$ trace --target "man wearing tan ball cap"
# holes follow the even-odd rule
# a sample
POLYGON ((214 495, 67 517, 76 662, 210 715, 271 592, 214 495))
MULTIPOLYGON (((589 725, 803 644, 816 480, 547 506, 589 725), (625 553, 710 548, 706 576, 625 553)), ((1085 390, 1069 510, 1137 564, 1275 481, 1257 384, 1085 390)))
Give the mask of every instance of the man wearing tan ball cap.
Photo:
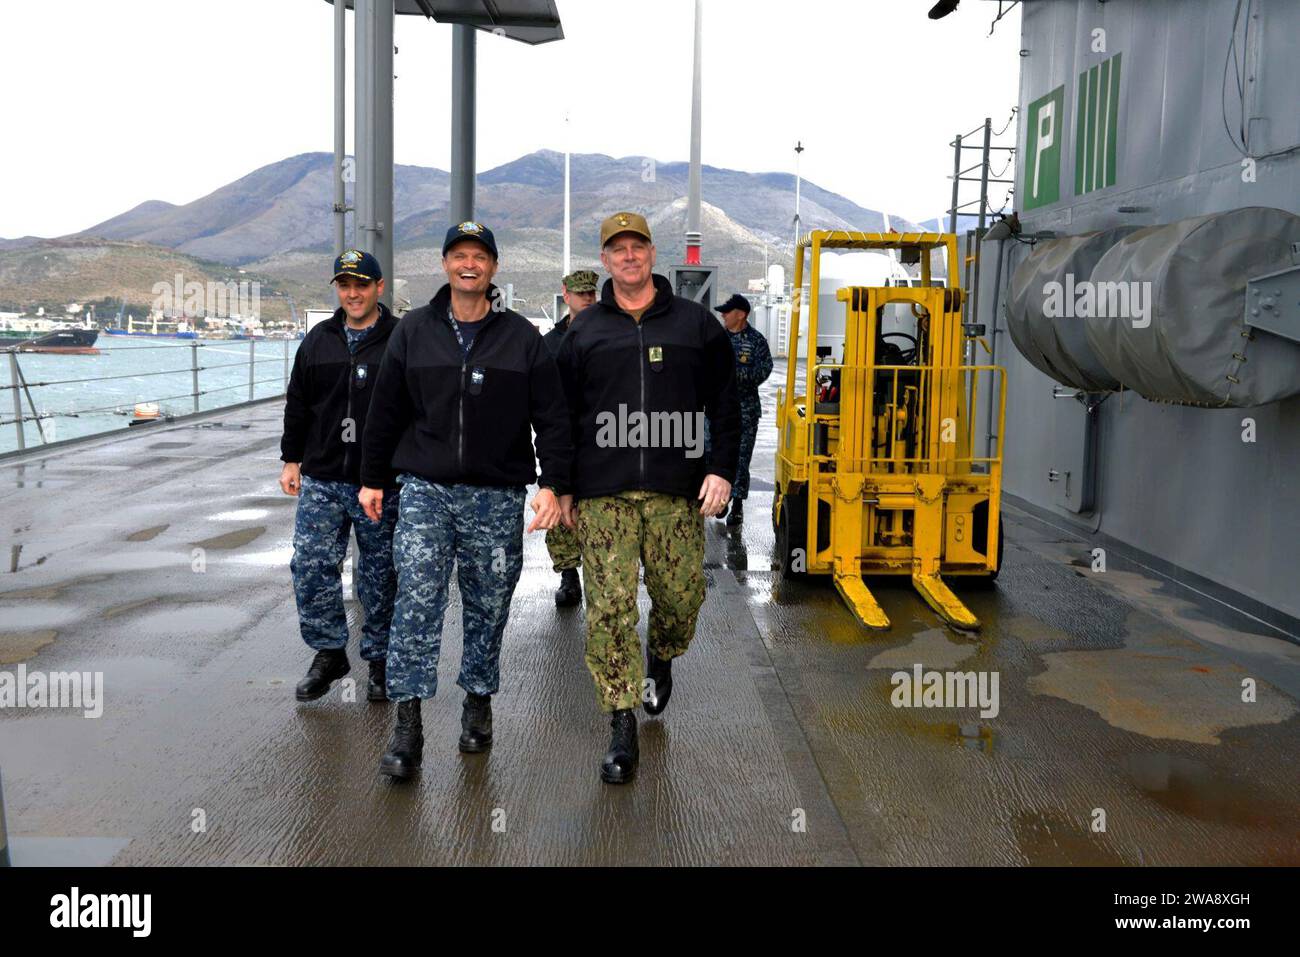
POLYGON ((624 783, 634 776, 639 757, 635 708, 640 703, 650 716, 663 712, 672 689, 671 660, 687 652, 705 596, 703 517, 718 514, 728 500, 739 454, 740 420, 732 351, 723 328, 702 305, 675 295, 667 279, 653 273, 655 251, 646 219, 631 211, 611 215, 601 224, 601 262, 609 276, 596 300, 565 335, 557 357, 573 427, 572 495, 561 496, 562 521, 575 528, 582 550, 587 606, 586 662, 595 682, 599 707, 611 715, 611 744, 599 771, 605 783, 624 783), (643 565, 652 604, 644 666, 637 628, 638 572, 643 565), (707 452, 702 438, 707 418, 712 440, 707 452))

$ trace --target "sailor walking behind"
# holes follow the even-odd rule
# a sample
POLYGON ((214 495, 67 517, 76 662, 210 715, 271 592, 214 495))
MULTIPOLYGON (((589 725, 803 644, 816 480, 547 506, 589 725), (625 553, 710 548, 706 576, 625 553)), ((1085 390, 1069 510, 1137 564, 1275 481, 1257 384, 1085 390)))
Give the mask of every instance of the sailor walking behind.
POLYGON ((448 281, 427 305, 407 313, 390 341, 375 386, 375 398, 363 456, 361 501, 368 515, 378 520, 389 501, 383 483, 392 468, 403 488, 393 548, 399 584, 388 657, 388 697, 399 703, 394 731, 379 771, 397 779, 411 778, 423 760, 422 700, 434 697, 450 574, 455 564, 463 610, 463 646, 458 684, 465 690, 459 747, 465 753, 486 751, 493 743, 491 697, 498 689, 500 653, 513 593, 522 570, 525 488, 538 479, 536 460, 541 462, 540 490, 530 505, 536 514, 527 531, 551 528, 560 519, 558 496, 567 492, 571 455, 571 426, 555 363, 533 324, 505 306, 492 280, 498 269, 498 251, 492 231, 480 224, 468 221, 448 229, 443 246, 443 265, 448 281))
MULTIPOLYGON (((574 531, 561 523, 546 532, 546 545, 553 564, 553 570, 561 575, 561 583, 555 594, 556 607, 572 607, 581 602, 582 593, 578 570, 581 562, 580 549, 574 531)), ((579 270, 566 275, 562 281, 564 302, 568 308, 567 315, 542 337, 553 356, 557 356, 562 341, 578 314, 593 304, 596 298, 598 275, 592 270, 579 270)))
POLYGON ((297 350, 287 391, 281 448, 284 464, 279 482, 284 493, 298 497, 291 564, 301 637, 316 653, 305 678, 296 687, 298 701, 316 700, 350 670, 346 649, 348 631, 340 574, 350 531, 354 529, 358 552, 355 587, 364 615, 360 654, 369 664, 368 700, 385 701, 385 669, 397 581, 391 551, 398 509, 395 485, 391 475, 377 475, 374 480, 391 491, 378 522, 366 519, 359 502, 362 450, 373 389, 371 384, 397 321, 379 299, 385 286, 378 261, 369 253, 348 249, 334 261, 334 283, 340 305, 332 317, 309 331, 297 350))
POLYGON ((751 307, 749 301, 741 294, 735 294, 714 309, 721 314, 735 358, 735 374, 741 414, 741 441, 735 481, 732 486, 729 510, 722 513, 729 527, 739 526, 743 521, 743 503, 749 492, 750 467, 758 426, 763 412, 758 390, 772 373, 773 362, 766 338, 748 323, 751 307))

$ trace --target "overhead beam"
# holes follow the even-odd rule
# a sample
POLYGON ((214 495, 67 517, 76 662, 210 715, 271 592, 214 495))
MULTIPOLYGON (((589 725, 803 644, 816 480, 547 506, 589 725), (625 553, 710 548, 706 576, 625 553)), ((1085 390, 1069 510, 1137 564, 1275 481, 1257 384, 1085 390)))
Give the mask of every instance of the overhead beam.
MULTIPOLYGON (((564 33, 555 0, 509 0, 504 11, 499 0, 395 0, 395 14, 422 16, 444 24, 464 24, 532 45, 563 39, 564 33)), ((356 0, 344 0, 344 7, 351 9, 355 7, 356 0)))

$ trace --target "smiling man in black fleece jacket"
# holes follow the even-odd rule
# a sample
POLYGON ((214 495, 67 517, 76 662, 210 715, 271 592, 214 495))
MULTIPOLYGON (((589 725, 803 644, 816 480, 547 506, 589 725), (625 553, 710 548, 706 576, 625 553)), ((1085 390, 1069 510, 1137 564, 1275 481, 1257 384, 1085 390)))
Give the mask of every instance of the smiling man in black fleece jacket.
POLYGON ((653 274, 655 251, 645 219, 634 213, 616 213, 601 225, 601 261, 610 276, 599 298, 564 337, 558 360, 570 408, 574 439, 574 495, 562 499, 566 523, 578 531, 585 577, 588 631, 585 658, 594 679, 600 708, 611 714, 611 745, 601 765, 601 778, 610 784, 631 780, 639 759, 634 708, 639 701, 650 715, 666 707, 672 688, 671 660, 687 651, 705 595, 703 516, 717 515, 729 498, 739 455, 740 419, 732 351, 722 326, 702 305, 674 295, 666 278, 653 274), (644 690, 637 603, 638 571, 642 564, 651 599, 644 690), (704 425, 707 418, 712 438, 711 449, 704 449, 704 425))
POLYGON ((317 654, 295 694, 300 702, 317 699, 350 670, 346 652, 348 632, 339 567, 345 555, 350 530, 355 529, 358 551, 356 590, 364 612, 360 654, 369 664, 369 701, 385 701, 385 660, 396 587, 391 545, 398 511, 392 474, 372 477, 390 492, 379 522, 368 521, 359 503, 362 448, 374 378, 396 321, 379 299, 385 288, 378 261, 369 253, 350 249, 335 259, 334 276, 340 307, 331 318, 312 328, 297 350, 287 391, 281 447, 284 464, 279 484, 286 494, 298 497, 291 566, 302 638, 317 654))
POLYGON ((408 312, 391 338, 377 379, 364 448, 360 500, 367 513, 378 520, 387 496, 382 490, 390 468, 397 471, 403 487, 393 549, 399 583, 388 657, 388 695, 399 703, 396 727, 380 771, 400 780, 411 776, 421 763, 423 739, 420 704, 436 692, 438 659, 452 563, 456 563, 463 608, 464 644, 458 684, 466 691, 459 746, 462 752, 485 751, 492 743, 491 695, 498 690, 501 643, 512 595, 521 573, 525 487, 537 479, 536 460, 541 459, 540 491, 531 503, 536 515, 527 531, 552 528, 560 517, 558 497, 568 491, 572 449, 568 413, 555 363, 537 330, 524 317, 504 307, 499 290, 490 284, 499 264, 493 232, 476 222, 451 227, 443 245, 443 265, 449 280, 428 305, 408 312))

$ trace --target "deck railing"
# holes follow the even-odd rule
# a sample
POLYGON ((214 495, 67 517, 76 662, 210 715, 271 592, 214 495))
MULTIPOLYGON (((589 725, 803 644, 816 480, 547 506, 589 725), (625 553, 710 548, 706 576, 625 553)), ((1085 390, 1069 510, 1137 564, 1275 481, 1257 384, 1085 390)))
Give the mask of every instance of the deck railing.
MULTIPOLYGON (((7 417, 0 419, 0 437, 12 428, 14 446, 0 439, 7 448, 0 451, 26 450, 32 438, 42 445, 51 443, 59 421, 96 416, 118 415, 131 417, 137 404, 151 403, 159 405, 159 421, 190 412, 210 411, 246 401, 283 395, 287 388, 293 354, 300 340, 280 340, 281 350, 269 349, 277 340, 248 339, 246 360, 222 361, 217 353, 239 352, 245 344, 239 340, 199 340, 174 344, 115 346, 94 349, 96 354, 119 352, 133 354, 154 350, 187 351, 189 360, 161 370, 132 371, 99 376, 28 378, 22 362, 41 353, 15 346, 3 349, 7 362, 9 382, 0 386, 0 396, 8 392, 8 401, 0 400, 0 408, 8 410, 7 417), (149 379, 158 383, 157 391, 147 391, 115 402, 81 407, 38 409, 36 400, 42 389, 80 385, 90 389, 96 384, 131 379, 149 379), (247 375, 230 384, 228 374, 213 382, 213 371, 246 367, 247 375), (279 390, 258 396, 258 387, 278 383, 279 390), (183 403, 184 410, 164 410, 163 403, 183 403), (203 402, 212 395, 230 401, 203 402), (209 373, 208 383, 203 382, 204 372, 209 373), (274 367, 274 373, 268 375, 268 366, 274 367), (188 390, 180 385, 188 379, 188 390), (258 355, 259 343, 264 347, 258 355)), ((82 435, 114 431, 111 425, 101 429, 79 431, 82 435)))

